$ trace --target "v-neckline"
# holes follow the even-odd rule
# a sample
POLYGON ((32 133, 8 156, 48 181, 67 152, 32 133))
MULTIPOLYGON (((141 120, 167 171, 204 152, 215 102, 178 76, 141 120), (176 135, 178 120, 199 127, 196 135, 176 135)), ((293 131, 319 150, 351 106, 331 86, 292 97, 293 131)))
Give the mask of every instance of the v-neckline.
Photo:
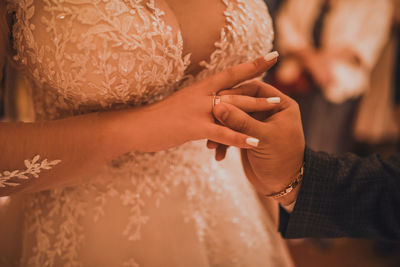
MULTIPOLYGON (((225 38, 224 38, 231 27, 227 14, 229 10, 233 0, 220 0, 225 6, 223 12, 225 23, 223 27, 220 30, 219 38, 217 40, 214 44, 215 49, 209 55, 206 60, 202 60, 196 64, 201 67, 200 71, 193 73, 188 73, 187 71, 191 64, 191 57, 192 53, 190 52, 184 55, 183 53, 184 43, 182 30, 179 26, 178 32, 178 40, 181 51, 181 55, 179 59, 185 67, 183 77, 187 79, 195 79, 201 75, 208 70, 207 64, 208 65, 211 63, 212 59, 223 50, 222 46, 217 44, 221 44, 225 38)), ((165 14, 165 11, 157 7, 154 0, 149 1, 153 3, 152 6, 156 12, 161 12, 165 14)), ((160 18, 164 24, 170 27, 172 26, 167 23, 163 17, 160 18)))

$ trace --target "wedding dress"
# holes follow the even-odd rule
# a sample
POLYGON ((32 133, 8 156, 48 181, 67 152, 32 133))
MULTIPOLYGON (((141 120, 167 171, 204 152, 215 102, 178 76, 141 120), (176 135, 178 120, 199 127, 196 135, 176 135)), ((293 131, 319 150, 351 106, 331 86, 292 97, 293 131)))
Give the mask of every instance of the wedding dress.
MULTIPOLYGON (((106 166, 98 166, 100 174, 77 186, 56 189, 28 195, 25 200, 21 266, 252 266, 291 266, 291 261, 271 219, 261 207, 253 190, 242 173, 238 157, 222 164, 215 162, 211 151, 207 150, 204 142, 191 142, 176 148, 156 153, 131 152, 115 159, 106 166)), ((183 54, 183 39, 180 31, 173 28, 164 20, 165 12, 153 0, 8 0, 10 11, 14 13, 13 37, 15 61, 27 74, 32 84, 36 121, 51 120, 97 111, 115 109, 148 104, 162 99, 179 89, 210 76, 228 67, 266 55, 272 47, 273 32, 267 8, 262 0, 222 0, 225 8, 225 25, 209 59, 200 63, 203 69, 195 75, 185 73, 192 57, 183 54)), ((43 165, 39 156, 32 160, 25 161, 28 165, 51 172, 52 165, 58 164, 58 159, 50 159, 43 165)), ((30 176, 29 170, 23 175, 30 176)))

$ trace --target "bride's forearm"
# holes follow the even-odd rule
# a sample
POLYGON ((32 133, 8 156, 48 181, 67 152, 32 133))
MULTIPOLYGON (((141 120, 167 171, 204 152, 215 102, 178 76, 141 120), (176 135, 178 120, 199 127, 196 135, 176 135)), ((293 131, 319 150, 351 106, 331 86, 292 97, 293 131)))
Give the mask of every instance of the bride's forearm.
MULTIPOLYGON (((60 185, 69 184, 83 177, 92 177, 91 172, 110 160, 126 152, 133 151, 153 152, 178 146, 190 140, 208 139, 228 145, 232 145, 244 148, 250 148, 255 146, 250 141, 254 139, 247 135, 216 124, 211 112, 214 98, 211 96, 223 88, 229 88, 258 76, 276 63, 276 57, 271 60, 270 56, 235 66, 177 92, 163 100, 151 105, 124 110, 94 113, 65 119, 38 123, 0 123, 0 195, 5 195, 17 192, 26 192, 37 191, 60 185)), ((258 106, 247 99, 245 105, 253 107, 244 111, 252 112, 254 107, 261 108, 269 103, 261 100, 258 106)))
POLYGON ((66 184, 72 184, 87 176, 111 159, 117 156, 135 149, 137 144, 148 141, 142 139, 145 125, 137 125, 143 120, 140 108, 136 110, 128 110, 94 113, 60 120, 32 123, 0 123, 0 195, 7 195, 18 192, 27 192, 38 191, 66 184))

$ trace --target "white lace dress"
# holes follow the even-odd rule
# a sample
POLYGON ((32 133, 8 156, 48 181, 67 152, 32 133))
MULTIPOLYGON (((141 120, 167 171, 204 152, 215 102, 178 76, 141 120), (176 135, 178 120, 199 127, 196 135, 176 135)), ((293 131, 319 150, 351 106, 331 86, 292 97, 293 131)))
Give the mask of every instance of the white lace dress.
MULTIPOLYGON (((33 194, 26 198, 21 266, 252 266, 289 266, 291 262, 271 220, 261 208, 251 187, 243 176, 237 156, 225 163, 229 168, 215 162, 211 151, 207 151, 204 142, 192 142, 171 150, 155 153, 142 153, 132 152, 115 159, 106 166, 98 166, 102 174, 90 183, 33 194)), ((210 58, 200 64, 204 69, 194 76, 184 74, 190 62, 190 55, 183 55, 183 43, 181 34, 163 20, 164 13, 153 0, 9 0, 10 9, 15 15, 13 36, 16 63, 26 71, 32 83, 36 121, 57 119, 100 110, 107 110, 147 104, 162 99, 180 88, 218 72, 230 66, 266 55, 272 47, 273 32, 267 8, 262 0, 224 0, 226 24, 210 58)), ((25 162, 30 166, 50 168, 59 162, 52 160, 43 165, 37 156, 34 162, 25 162)), ((32 175, 25 171, 25 176, 32 175)))

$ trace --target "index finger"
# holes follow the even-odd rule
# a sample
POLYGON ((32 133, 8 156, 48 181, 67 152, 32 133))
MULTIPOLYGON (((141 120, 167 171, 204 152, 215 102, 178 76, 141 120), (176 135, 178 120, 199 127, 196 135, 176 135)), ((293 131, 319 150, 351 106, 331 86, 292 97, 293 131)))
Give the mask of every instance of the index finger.
POLYGON ((278 52, 275 51, 270 53, 264 57, 259 58, 253 61, 240 64, 229 68, 205 80, 208 84, 207 86, 211 93, 215 93, 223 89, 231 88, 238 84, 251 79, 258 77, 272 67, 277 62, 278 52))
POLYGON ((232 89, 224 90, 217 94, 221 96, 228 95, 238 95, 255 97, 262 98, 270 98, 279 97, 281 100, 281 107, 287 107, 288 103, 290 105, 294 101, 288 96, 283 93, 273 86, 263 82, 259 81, 251 81, 253 82, 245 83, 232 89))
POLYGON ((267 83, 260 81, 253 81, 245 83, 244 83, 237 87, 231 89, 223 90, 217 94, 221 96, 226 95, 239 95, 255 97, 262 97, 267 98, 276 96, 277 97, 286 98, 288 97, 279 90, 273 86, 267 83))

